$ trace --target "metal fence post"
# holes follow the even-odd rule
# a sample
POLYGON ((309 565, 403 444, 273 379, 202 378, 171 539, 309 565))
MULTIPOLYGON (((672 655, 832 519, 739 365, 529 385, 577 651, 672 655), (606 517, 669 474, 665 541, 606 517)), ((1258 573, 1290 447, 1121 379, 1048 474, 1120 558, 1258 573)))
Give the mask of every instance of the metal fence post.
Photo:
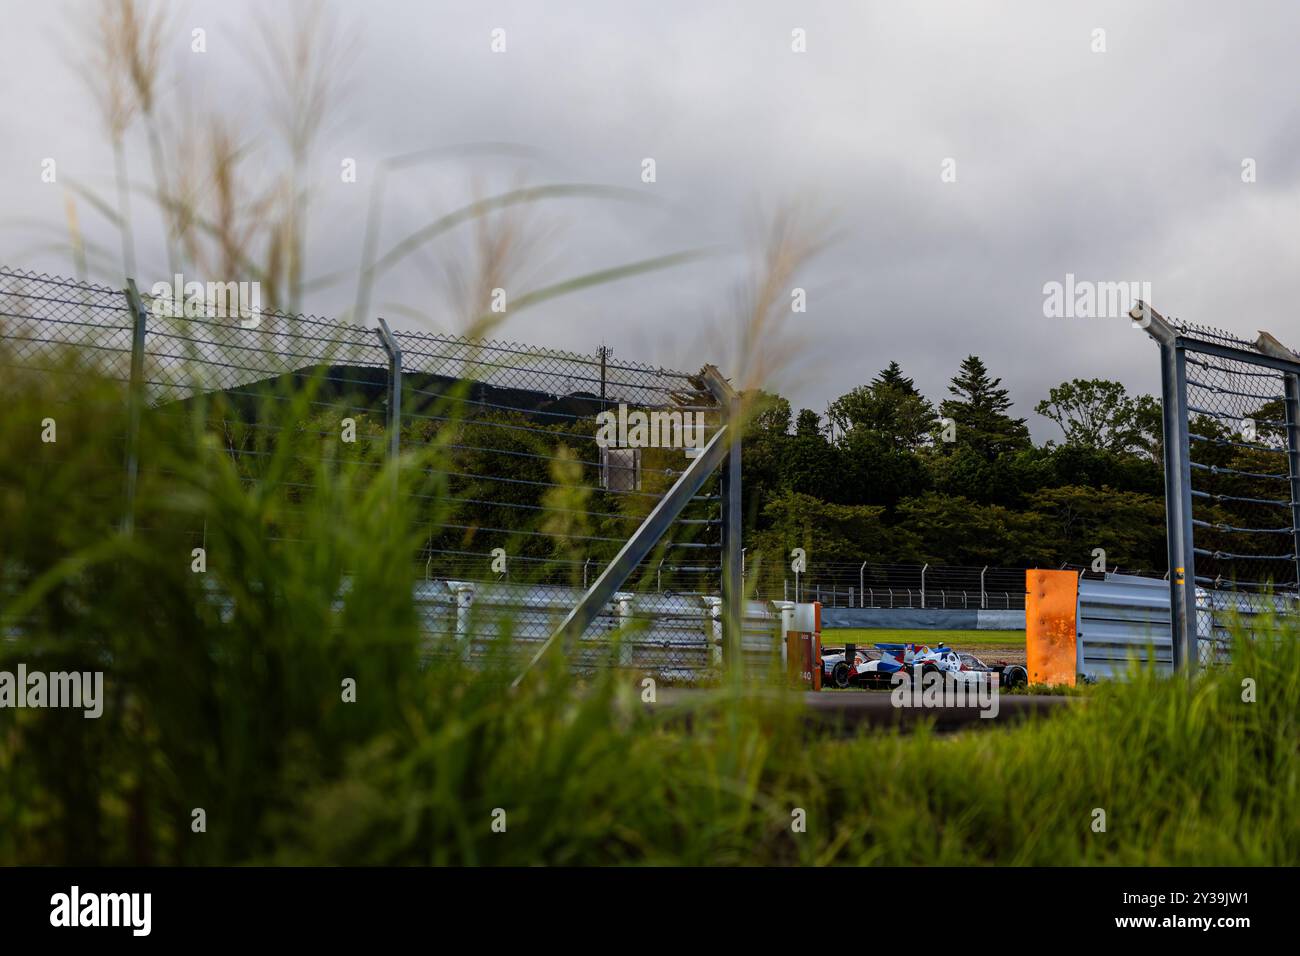
POLYGON ((1297 588, 1300 588, 1300 377, 1292 373, 1283 374, 1284 384, 1284 397, 1290 484, 1292 535, 1292 542, 1297 588))
POLYGON ((785 636, 794 629, 794 603, 787 600, 778 602, 771 602, 779 613, 779 632, 777 637, 782 669, 782 674, 786 672, 788 665, 788 650, 785 636))
POLYGON ((455 605, 455 640, 462 645, 462 658, 468 659, 473 649, 472 614, 477 585, 471 582, 450 581, 446 584, 452 594, 455 605))
POLYGON ((1174 396, 1176 416, 1175 464, 1174 477, 1176 484, 1179 558, 1174 567, 1176 581, 1171 601, 1177 603, 1179 610, 1177 618, 1178 628, 1174 633, 1173 656, 1175 670, 1181 669, 1192 675, 1197 672, 1199 663, 1198 620, 1194 542, 1192 520, 1191 456, 1186 399, 1186 376, 1185 353, 1180 347, 1173 347, 1174 396))
POLYGON ((864 573, 867 562, 864 561, 860 567, 859 574, 859 606, 863 606, 861 604, 862 598, 865 593, 864 573))
POLYGON ((561 623, 541 645, 511 686, 518 686, 531 669, 557 640, 566 635, 577 642, 607 602, 660 539, 685 506, 699 491, 710 474, 722 465, 730 437, 727 433, 727 426, 723 426, 690 463, 660 500, 561 623))
POLYGON ((1173 665, 1175 670, 1194 671, 1196 645, 1195 556, 1191 551, 1190 480, 1190 452, 1184 403, 1185 387, 1185 368, 1176 330, 1147 303, 1138 302, 1129 315, 1133 320, 1147 322, 1146 331, 1159 345, 1161 361, 1162 395, 1162 437, 1165 477, 1167 548, 1170 573, 1170 615, 1173 665))
POLYGON ((388 404, 386 424, 389 440, 389 456, 395 460, 400 454, 401 405, 402 387, 402 354, 397 342, 385 320, 380 316, 377 331, 383 347, 389 358, 388 391, 388 404))
POLYGON ((724 618, 725 612, 723 599, 711 596, 703 596, 701 600, 705 610, 705 624, 706 666, 721 666, 726 659, 724 652, 724 643, 726 639, 727 625, 724 618))
POLYGON ((128 417, 126 443, 125 508, 122 527, 125 534, 129 536, 133 534, 136 490, 138 475, 139 433, 144 396, 143 377, 143 366, 146 344, 147 313, 134 279, 128 278, 125 292, 132 314, 132 350, 128 398, 128 417))
POLYGON ((617 663, 619 667, 631 668, 634 663, 635 648, 632 639, 632 625, 635 619, 633 604, 635 594, 628 592, 616 592, 613 599, 619 623, 618 645, 619 651, 617 663))
POLYGON ((715 396, 723 406, 725 419, 730 434, 726 461, 723 467, 721 485, 723 517, 723 567, 722 583, 724 602, 725 657, 728 665, 739 668, 742 662, 741 647, 744 606, 742 533, 742 436, 741 401, 739 395, 724 393, 715 396))

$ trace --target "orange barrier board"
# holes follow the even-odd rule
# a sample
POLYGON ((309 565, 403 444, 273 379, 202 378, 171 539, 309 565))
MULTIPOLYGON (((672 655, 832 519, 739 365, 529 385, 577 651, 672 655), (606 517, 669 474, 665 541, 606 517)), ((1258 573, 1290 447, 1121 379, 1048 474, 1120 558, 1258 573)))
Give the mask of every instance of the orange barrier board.
POLYGON ((1075 685, 1077 674, 1077 624, 1078 574, 1072 571, 1028 569, 1026 573, 1026 626, 1027 666, 1030 684, 1075 685))

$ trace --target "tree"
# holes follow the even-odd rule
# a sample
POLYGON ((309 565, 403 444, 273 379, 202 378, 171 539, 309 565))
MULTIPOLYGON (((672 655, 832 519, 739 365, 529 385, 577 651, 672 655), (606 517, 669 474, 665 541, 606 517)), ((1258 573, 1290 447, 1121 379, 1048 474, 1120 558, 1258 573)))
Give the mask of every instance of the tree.
POLYGON ((800 410, 795 423, 795 437, 822 437, 823 435, 820 417, 816 412, 810 409, 805 408, 800 410))
POLYGON ((1035 459, 1037 450, 1030 445, 1016 451, 991 457, 978 448, 958 443, 954 451, 931 455, 928 459, 928 469, 934 488, 943 493, 967 498, 977 502, 1014 507, 1021 503, 1024 490, 1036 486, 1036 479, 1043 470, 1035 459))
POLYGON ((841 499, 844 503, 882 505, 892 508, 901 498, 918 493, 930 487, 930 475, 922 458, 912 450, 895 446, 888 436, 859 427, 850 430, 838 444, 843 468, 840 481, 841 499))
POLYGON ((792 421, 790 401, 773 393, 758 391, 745 396, 741 406, 749 408, 742 447, 742 500, 745 511, 745 524, 747 530, 759 527, 763 520, 761 505, 779 493, 783 486, 783 475, 791 437, 789 433, 792 421))
POLYGON ((796 418, 795 432, 786 444, 781 473, 781 488, 809 495, 825 501, 832 501, 838 499, 841 473, 838 449, 828 440, 822 430, 820 416, 810 409, 802 409, 796 418))
POLYGON ((932 404, 916 389, 912 380, 904 376, 897 362, 891 362, 869 385, 856 387, 830 404, 828 416, 838 432, 847 438, 850 434, 865 430, 881 436, 890 448, 900 450, 913 450, 924 444, 933 427, 936 416, 932 404))
POLYGON ((984 363, 974 354, 964 360, 949 386, 949 391, 954 397, 943 402, 940 409, 942 416, 952 420, 955 425, 955 444, 957 448, 969 448, 988 460, 1031 446, 1024 418, 1014 418, 1007 414, 1012 406, 1007 389, 1001 387, 1001 378, 990 378, 984 363))
POLYGON ((960 496, 928 493, 901 501, 898 510, 899 523, 918 538, 922 552, 927 560, 939 563, 976 565, 1019 565, 1037 560, 1041 548, 1031 517, 998 505, 981 504, 960 496))
POLYGON ((1120 454, 1079 444, 1066 443, 1061 445, 1050 445, 1039 452, 1046 469, 1037 480, 1026 487, 1040 488, 1076 485, 1098 488, 1108 486, 1124 491, 1132 491, 1150 494, 1163 494, 1163 471, 1149 455, 1120 454))
POLYGON ((791 549, 802 548, 806 554, 809 573, 815 575, 828 563, 880 561, 899 556, 914 560, 916 552, 912 537, 904 530, 887 528, 883 521, 884 508, 864 505, 844 505, 829 503, 812 496, 786 491, 765 504, 764 515, 768 529, 751 537, 749 551, 751 572, 769 593, 780 593, 782 579, 788 575, 791 549))
POLYGON ((789 401, 778 394, 757 390, 743 397, 742 405, 751 408, 746 435, 752 439, 760 439, 775 436, 785 436, 789 434, 792 420, 792 413, 789 401))
POLYGON ((888 366, 879 373, 873 384, 880 386, 886 386, 915 395, 920 394, 915 387, 912 379, 904 376, 897 361, 891 360, 888 366))
POLYGON ((1161 464, 1163 457, 1163 413, 1161 401, 1149 395, 1142 395, 1137 398, 1134 413, 1135 426, 1139 438, 1136 449, 1143 455, 1157 464, 1161 464))
POLYGON ((1165 548, 1164 503, 1160 497, 1116 490, 1107 487, 1097 488, 1070 485, 1037 491, 1030 499, 1032 513, 1037 516, 1043 541, 1051 544, 1051 562, 1092 563, 1094 549, 1104 549, 1108 567, 1123 566, 1131 570, 1160 568, 1168 562, 1165 548))
POLYGON ((1035 411, 1057 424, 1063 431, 1066 443, 1117 453, 1145 452, 1149 454, 1158 440, 1159 432, 1150 434, 1152 425, 1159 426, 1159 406, 1151 396, 1129 397, 1122 383, 1103 379, 1076 379, 1050 389, 1048 398, 1037 403, 1035 411))
POLYGON ((764 510, 771 521, 770 537, 765 539, 769 550, 777 549, 784 555, 797 546, 806 550, 811 566, 815 561, 880 560, 888 553, 882 544, 887 536, 882 520, 883 508, 863 505, 837 505, 795 492, 786 492, 767 503, 764 510))

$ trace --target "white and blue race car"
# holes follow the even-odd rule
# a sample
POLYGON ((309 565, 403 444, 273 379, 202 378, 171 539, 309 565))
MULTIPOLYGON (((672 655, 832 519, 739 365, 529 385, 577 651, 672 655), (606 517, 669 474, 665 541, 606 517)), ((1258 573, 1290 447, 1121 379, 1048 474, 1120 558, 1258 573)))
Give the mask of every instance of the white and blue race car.
POLYGON ((876 643, 873 652, 854 647, 852 662, 847 659, 845 650, 826 649, 821 658, 823 686, 842 688, 853 686, 888 688, 892 686, 893 675, 905 668, 911 675, 919 668, 921 673, 938 672, 952 675, 956 680, 967 682, 987 681, 990 674, 998 673, 1001 686, 1014 687, 1029 683, 1027 670, 1023 665, 1005 662, 985 663, 972 654, 959 652, 942 645, 932 648, 924 644, 876 643))

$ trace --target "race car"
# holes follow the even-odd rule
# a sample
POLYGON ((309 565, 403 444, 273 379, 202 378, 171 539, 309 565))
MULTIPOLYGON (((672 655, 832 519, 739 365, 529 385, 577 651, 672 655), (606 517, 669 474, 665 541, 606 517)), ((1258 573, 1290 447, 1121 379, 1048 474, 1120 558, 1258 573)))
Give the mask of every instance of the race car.
POLYGON ((878 653, 872 656, 866 651, 855 648, 852 662, 846 660, 846 649, 836 652, 832 651, 823 653, 822 662, 823 685, 843 688, 854 685, 863 686, 889 687, 894 673, 912 664, 917 653, 930 653, 927 645, 884 643, 878 643, 873 646, 878 653))
POLYGON ((1028 681, 1027 669, 1023 665, 1001 661, 988 665, 973 654, 956 652, 946 648, 940 648, 934 654, 933 659, 941 671, 951 674, 958 680, 969 681, 987 680, 987 675, 993 673, 999 674, 999 684, 1008 688, 1026 685, 1028 681))
POLYGON ((821 660, 824 686, 843 688, 851 686, 891 687, 894 674, 905 668, 912 675, 918 667, 922 674, 933 672, 951 674, 954 679, 965 682, 987 681, 989 674, 998 673, 1000 686, 1013 687, 1028 684, 1027 669, 1022 665, 1005 662, 985 663, 972 654, 957 652, 943 645, 933 648, 923 644, 878 643, 873 646, 879 653, 875 656, 855 648, 852 662, 846 660, 845 651, 824 653, 821 660))
POLYGON ((1023 687, 1030 682, 1030 671, 1021 663, 1011 663, 1004 661, 996 661, 992 663, 985 663, 973 654, 958 654, 957 658, 961 658, 962 674, 996 674, 1001 675, 1000 684, 1004 687, 1023 687))

